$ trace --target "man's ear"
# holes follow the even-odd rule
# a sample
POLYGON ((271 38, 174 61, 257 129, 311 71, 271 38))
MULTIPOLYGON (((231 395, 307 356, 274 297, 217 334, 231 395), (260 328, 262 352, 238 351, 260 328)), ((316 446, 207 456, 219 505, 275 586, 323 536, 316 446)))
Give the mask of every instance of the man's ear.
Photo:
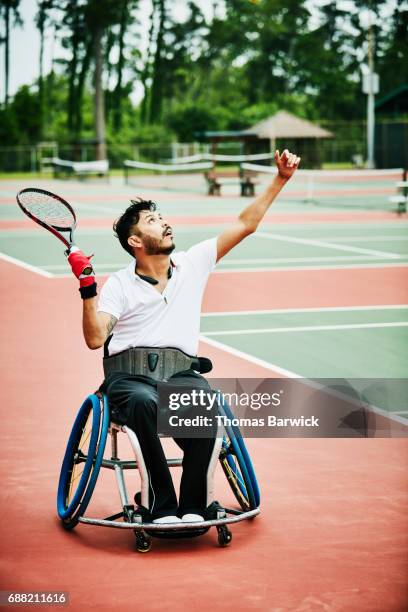
POLYGON ((140 238, 136 235, 129 236, 127 241, 129 245, 133 248, 139 248, 142 246, 142 242, 140 238))

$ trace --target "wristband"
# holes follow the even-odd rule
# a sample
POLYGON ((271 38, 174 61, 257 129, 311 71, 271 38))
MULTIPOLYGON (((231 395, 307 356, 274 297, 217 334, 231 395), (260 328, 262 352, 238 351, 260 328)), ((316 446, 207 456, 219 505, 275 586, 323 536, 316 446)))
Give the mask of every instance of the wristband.
POLYGON ((79 287, 79 291, 83 300, 92 298, 96 296, 97 294, 97 283, 93 281, 93 284, 79 287))

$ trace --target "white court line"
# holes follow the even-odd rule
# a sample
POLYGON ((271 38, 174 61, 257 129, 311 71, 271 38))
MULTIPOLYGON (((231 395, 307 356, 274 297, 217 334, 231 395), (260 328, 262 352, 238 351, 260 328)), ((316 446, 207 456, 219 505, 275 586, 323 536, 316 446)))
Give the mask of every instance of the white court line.
MULTIPOLYGON (((183 225, 174 225, 176 236, 180 233, 188 233, 213 231, 216 235, 223 227, 228 227, 231 223, 223 221, 219 223, 183 225)), ((371 241, 382 240, 399 241, 408 240, 408 234, 405 236, 397 236, 353 237, 341 236, 329 237, 330 240, 335 240, 343 242, 354 241, 371 241)), ((6 234, 11 237, 25 236, 34 233, 41 232, 41 228, 34 225, 30 228, 12 229, 2 228, 0 218, 0 234, 6 234)), ((81 235, 108 234, 113 236, 111 227, 90 227, 81 228, 81 223, 79 219, 77 233, 81 235)), ((312 227, 298 227, 296 223, 280 223, 273 226, 276 230, 280 226, 290 226, 294 231, 317 232, 317 224, 310 224, 312 227)), ((351 227, 357 227, 353 224, 344 224, 339 223, 335 225, 336 229, 344 225, 344 229, 347 230, 351 227)), ((94 216, 95 220, 103 219, 113 223, 113 217, 106 217, 94 216)), ((114 212, 118 215, 121 209, 110 209, 105 206, 106 212, 114 212)), ((95 211, 95 207, 91 205, 78 205, 80 206, 95 211)), ((371 224, 366 228, 368 232, 372 229, 371 224)), ((394 229, 402 229, 398 224, 394 229)), ((330 224, 321 224, 325 228, 330 224)), ((88 221, 94 217, 87 217, 88 221)), ((98 211, 103 210, 98 207, 98 211)), ((268 234, 268 231, 262 233, 268 234)))
MULTIPOLYGON (((353 242, 400 241, 408 241, 408 233, 405 235, 400 235, 394 236, 390 235, 360 236, 330 236, 329 241, 334 240, 340 242, 353 242)), ((179 225, 175 224, 175 232, 176 234, 209 232, 212 231, 216 234, 222 228, 231 225, 227 222, 223 222, 218 224, 214 223, 209 224, 179 225)), ((9 229, 1 227, 1 218, 0 220, 0 232, 12 236, 23 236, 32 233, 42 231, 40 227, 34 225, 29 228, 9 229)), ((105 234, 113 235, 112 227, 98 227, 88 228, 90 227, 80 228, 80 220, 77 232, 82 235, 105 234)), ((113 222, 113 218, 95 216, 95 220, 103 219, 108 222, 113 222)), ((309 228, 310 232, 316 232, 317 228, 315 227, 309 228)), ((318 236, 310 238, 312 240, 321 238, 318 236)), ((87 205, 83 205, 90 209, 93 207, 87 205)), ((296 227, 295 232, 299 229, 305 229, 296 227)), ((88 217, 89 221, 94 217, 88 217)), ((267 235, 268 232, 261 232, 267 235)), ((277 223, 274 228, 277 229, 277 223)))
MULTIPOLYGON (((384 219, 383 221, 370 221, 369 219, 358 222, 341 221, 335 222, 320 222, 316 221, 300 223, 301 222, 296 222, 296 214, 293 214, 293 222, 291 221, 283 223, 276 223, 276 226, 295 226, 297 231, 307 232, 314 231, 320 227, 324 229, 327 228, 341 228, 345 230, 352 228, 357 228, 360 230, 372 231, 373 228, 380 228, 382 231, 384 228, 391 229, 399 229, 408 227, 408 217, 397 221, 384 219), (361 226, 363 222, 365 225, 361 226)), ((273 222, 269 222, 264 225, 269 226, 273 225, 273 222)), ((282 211, 277 211, 277 214, 282 214, 282 211)), ((273 221, 273 216, 267 218, 273 221)))
POLYGON ((340 242, 366 242, 389 241, 408 241, 408 232, 406 235, 394 236, 381 235, 369 236, 352 236, 348 237, 343 235, 344 236, 330 236, 329 240, 334 240, 340 242))
MULTIPOLYGON (((408 262, 397 261, 392 263, 360 264, 338 265, 316 266, 304 266, 288 267, 284 266, 276 267, 248 267, 232 269, 216 269, 210 274, 228 274, 250 272, 279 272, 316 271, 339 270, 375 268, 373 269, 382 268, 408 267, 408 262)), ((105 268, 108 266, 99 265, 97 272, 101 276, 111 273, 105 268)), ((53 276, 59 278, 70 277, 73 274, 68 273, 64 274, 56 274, 53 276)), ((112 265, 112 269, 116 269, 118 270, 126 266, 126 264, 119 264, 115 266, 112 265)))
POLYGON ((337 270, 362 269, 369 268, 383 268, 406 267, 408 266, 408 262, 401 261, 387 262, 354 264, 337 265, 315 266, 292 266, 258 267, 247 267, 232 269, 227 269, 217 268, 211 273, 213 274, 253 272, 277 272, 282 271, 286 272, 297 271, 314 271, 337 270))
POLYGON ((368 255, 372 255, 381 257, 398 259, 402 256, 392 253, 368 249, 341 245, 336 243, 329 242, 304 238, 298 238, 286 235, 261 232, 256 231, 253 235, 255 237, 265 238, 273 240, 320 247, 337 250, 359 253, 364 253, 368 255))
POLYGON ((289 308, 262 310, 230 311, 214 312, 202 313, 201 317, 238 316, 242 315, 275 314, 297 313, 330 312, 345 312, 379 310, 408 309, 408 304, 404 304, 400 305, 380 305, 358 306, 332 307, 293 308, 289 308))
POLYGON ((254 364, 277 373, 285 377, 292 378, 302 378, 302 376, 293 372, 270 363, 262 359, 256 357, 248 353, 244 352, 206 336, 201 333, 199 338, 202 342, 219 349, 250 362, 254 364))
POLYGON ((408 321, 402 321, 400 322, 368 323, 364 324, 346 324, 332 325, 310 326, 278 327, 280 328, 259 328, 249 329, 231 330, 217 331, 201 332, 208 336, 244 335, 256 334, 273 333, 300 332, 339 330, 360 329, 377 328, 400 327, 408 327, 408 321))
POLYGON ((347 261, 370 260, 378 260, 379 256, 361 255, 344 255, 340 256, 322 256, 300 257, 274 258, 259 258, 237 259, 223 260, 220 264, 229 266, 236 265, 254 264, 281 263, 288 263, 292 262, 296 263, 307 262, 334 261, 347 261))
MULTIPOLYGON (((256 357, 248 353, 239 350, 221 342, 200 334, 200 341, 225 352, 262 367, 275 373, 288 378, 302 379, 304 383, 308 386, 321 389, 321 385, 317 384, 313 381, 307 379, 296 373, 256 357)), ((384 410, 373 405, 366 406, 375 413, 396 422, 404 425, 408 425, 408 419, 395 413, 391 413, 384 410)), ((330 393, 334 396, 344 398, 343 394, 326 388, 326 392, 330 393)), ((361 408, 360 402, 356 402, 356 407, 361 408)), ((352 398, 347 398, 351 403, 355 403, 352 398)))
POLYGON ((11 263, 17 266, 44 277, 49 278, 54 278, 55 276, 51 273, 38 267, 34 266, 23 261, 10 256, 0 252, 0 259, 9 263, 11 263))
MULTIPOLYGON (((228 261, 223 261, 218 265, 223 266, 232 266, 237 265, 271 263, 288 262, 329 261, 334 261, 375 260, 379 258, 362 255, 361 256, 355 255, 353 256, 340 256, 293 258, 269 258, 251 259, 253 258, 245 259, 232 259, 228 261)), ((122 263, 116 264, 107 263, 105 264, 99 264, 100 268, 114 269, 120 266, 126 266, 126 262, 122 263)), ((66 265, 62 264, 44 264, 44 267, 54 270, 61 270, 66 269, 66 265)))

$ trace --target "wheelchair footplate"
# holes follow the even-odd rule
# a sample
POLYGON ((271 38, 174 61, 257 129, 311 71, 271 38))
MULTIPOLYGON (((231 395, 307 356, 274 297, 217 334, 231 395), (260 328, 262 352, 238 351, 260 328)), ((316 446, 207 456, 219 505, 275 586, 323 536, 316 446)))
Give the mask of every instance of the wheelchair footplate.
POLYGON ((150 536, 165 539, 174 539, 198 537, 208 532, 210 528, 216 527, 218 534, 218 542, 220 546, 225 547, 231 543, 232 534, 227 525, 253 518, 260 513, 260 507, 256 508, 247 512, 220 507, 217 518, 195 522, 158 524, 153 522, 142 522, 142 516, 133 505, 126 505, 123 512, 102 519, 87 517, 80 517, 78 522, 88 524, 123 529, 131 529, 135 532, 137 551, 146 553, 151 547, 150 536), (147 542, 149 545, 146 551, 147 542))

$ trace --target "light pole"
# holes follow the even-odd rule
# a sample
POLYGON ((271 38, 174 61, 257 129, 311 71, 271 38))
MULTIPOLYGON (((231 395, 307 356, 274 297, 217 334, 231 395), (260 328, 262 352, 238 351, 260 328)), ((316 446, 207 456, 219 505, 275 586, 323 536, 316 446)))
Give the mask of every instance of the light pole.
POLYGON ((375 94, 377 94, 379 90, 379 75, 374 72, 374 34, 372 24, 371 13, 368 31, 368 73, 363 75, 363 92, 367 94, 367 153, 366 168, 375 168, 374 144, 375 126, 375 110, 374 106, 375 102, 375 94))

